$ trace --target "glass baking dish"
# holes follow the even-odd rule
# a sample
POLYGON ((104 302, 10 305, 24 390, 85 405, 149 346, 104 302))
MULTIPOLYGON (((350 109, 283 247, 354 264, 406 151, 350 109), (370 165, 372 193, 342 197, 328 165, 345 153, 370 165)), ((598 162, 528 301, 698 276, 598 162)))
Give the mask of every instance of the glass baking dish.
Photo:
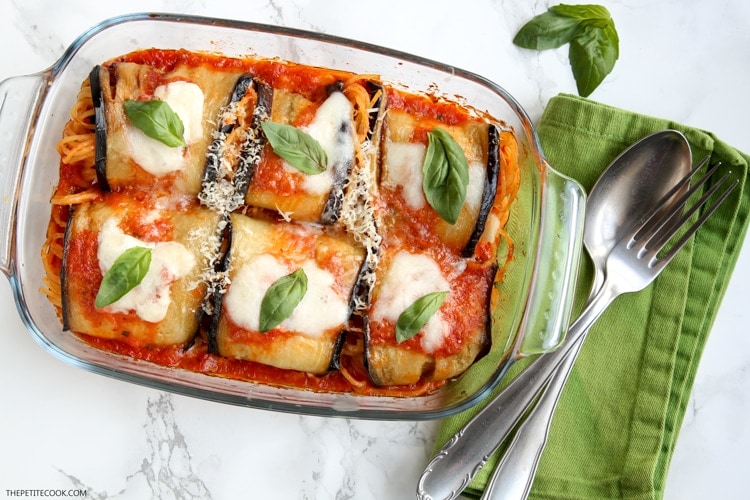
POLYGON ((0 268, 10 279, 19 313, 32 336, 49 352, 67 362, 93 372, 163 390, 241 406, 308 414, 376 419, 425 419, 446 417, 478 402, 499 382, 509 365, 520 357, 554 349, 563 339, 572 306, 574 282, 582 250, 584 192, 576 182, 557 173, 546 161, 530 119, 520 105, 501 87, 475 74, 398 51, 316 33, 236 21, 166 14, 135 14, 109 19, 83 33, 51 68, 35 74, 10 78, 0 84, 0 187, 4 200, 0 207, 0 268), (152 47, 217 52, 232 56, 256 55, 360 73, 378 73, 385 82, 414 91, 429 91, 466 103, 497 118, 516 132, 521 152, 521 187, 508 228, 516 249, 501 289, 501 302, 494 320, 492 350, 463 376, 428 395, 406 398, 314 392, 238 381, 165 367, 96 349, 63 330, 52 306, 42 292, 44 272, 40 255, 50 214, 50 197, 58 180, 59 155, 55 149, 81 83, 94 65, 133 50, 152 47))

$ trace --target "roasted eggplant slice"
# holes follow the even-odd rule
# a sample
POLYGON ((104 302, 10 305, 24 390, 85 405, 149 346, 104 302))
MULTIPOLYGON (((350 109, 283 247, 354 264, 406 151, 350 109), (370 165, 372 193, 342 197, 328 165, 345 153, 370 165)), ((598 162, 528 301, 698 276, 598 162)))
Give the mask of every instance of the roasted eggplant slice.
POLYGON ((101 184, 111 190, 138 189, 160 194, 178 194, 197 195, 200 191, 206 152, 212 136, 214 122, 238 78, 237 73, 215 71, 199 66, 178 65, 169 71, 163 71, 147 65, 129 62, 117 62, 96 68, 91 74, 92 96, 96 102, 101 97, 104 112, 96 114, 96 129, 106 133, 105 145, 101 145, 104 134, 98 133, 98 150, 107 154, 98 157, 97 171, 101 184), (130 100, 137 101, 160 100, 166 102, 183 123, 185 146, 170 146, 148 135, 132 122, 125 110, 125 103, 130 100))
POLYGON ((256 80, 254 86, 257 95, 256 104, 253 110, 252 119, 240 151, 240 161, 233 178, 233 184, 236 192, 243 201, 247 194, 248 189, 259 163, 267 141, 261 127, 262 122, 268 119, 273 101, 273 88, 266 84, 256 80))
POLYGON ((361 152, 350 174, 347 186, 343 196, 338 225, 364 247, 365 256, 356 279, 351 299, 352 321, 351 334, 360 341, 367 327, 367 311, 370 306, 379 260, 382 239, 379 228, 381 222, 376 201, 378 190, 377 182, 379 169, 378 152, 384 114, 384 94, 381 86, 368 82, 368 103, 358 103, 356 112, 366 112, 368 116, 366 130, 357 132, 362 139, 361 152))
POLYGON ((337 86, 329 87, 324 97, 313 100, 308 96, 282 89, 275 89, 269 117, 270 121, 292 126, 303 131, 314 139, 326 153, 328 162, 326 169, 320 173, 312 174, 302 172, 276 154, 270 146, 266 146, 263 155, 247 192, 245 201, 249 205, 279 211, 293 220, 326 224, 332 224, 338 219, 349 173, 354 164, 360 144, 353 121, 354 108, 352 103, 337 86))
MULTIPOLYGON (((229 285, 223 297, 219 318, 211 335, 215 336, 220 355, 283 368, 319 374, 327 373, 334 361, 350 316, 350 295, 364 256, 362 249, 345 238, 330 235, 316 226, 283 222, 279 223, 231 214, 232 244, 229 253, 229 285), (261 333, 261 304, 270 287, 280 278, 294 272, 302 268, 307 278, 307 288, 291 315, 267 331, 261 333)), ((275 305, 283 307, 286 297, 279 296, 275 305)))
POLYGON ((77 205, 68 223, 64 244, 62 301, 65 328, 80 333, 102 338, 117 339, 134 346, 182 344, 189 341, 197 332, 202 302, 207 289, 204 280, 207 248, 213 243, 219 216, 201 207, 183 210, 166 210, 113 193, 99 201, 77 205), (95 300, 104 274, 126 250, 136 246, 147 248, 152 256, 148 271, 140 282, 114 303, 96 308, 95 300))
POLYGON ((90 89, 92 96, 92 101, 95 113, 94 117, 95 131, 95 169, 99 186, 103 192, 109 192, 110 190, 106 175, 107 149, 107 126, 105 112, 104 98, 100 79, 101 65, 96 65, 91 72, 89 78, 90 89))
POLYGON ((199 199, 204 206, 223 213, 231 213, 243 204, 247 187, 260 159, 260 154, 266 141, 261 131, 260 124, 266 116, 272 94, 272 88, 257 81, 251 75, 241 75, 236 83, 229 102, 220 114, 218 128, 208 149, 199 199))
MULTIPOLYGON (((242 101, 248 99, 248 92, 252 90, 253 78, 248 75, 242 75, 238 79, 231 94, 229 102, 219 117, 218 128, 217 132, 208 148, 203 176, 201 196, 210 197, 206 193, 208 187, 224 177, 224 173, 221 169, 227 167, 221 163, 225 153, 227 137, 237 126, 241 126, 240 120, 247 114, 246 106, 241 106, 242 101)), ((254 108, 255 103, 250 94, 249 108, 254 108)))
POLYGON ((480 207, 478 216, 469 240, 463 250, 464 257, 471 257, 474 253, 477 245, 484 232, 486 223, 495 203, 500 173, 500 133, 498 127, 490 123, 488 131, 488 137, 487 172, 484 183, 480 207))

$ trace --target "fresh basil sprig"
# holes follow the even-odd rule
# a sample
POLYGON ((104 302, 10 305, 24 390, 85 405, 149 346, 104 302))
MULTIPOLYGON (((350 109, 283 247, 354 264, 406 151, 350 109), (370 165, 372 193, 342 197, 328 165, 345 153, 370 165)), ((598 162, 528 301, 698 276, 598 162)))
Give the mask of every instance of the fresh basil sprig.
POLYGON ((125 113, 134 125, 148 136, 161 142, 170 147, 186 146, 186 142, 183 136, 184 132, 184 125, 179 116, 172 109, 167 102, 160 100, 137 100, 129 99, 124 102, 125 113))
POLYGON ((295 168, 306 174, 312 175, 321 173, 326 170, 328 161, 327 154, 318 141, 302 130, 290 125, 265 120, 261 125, 264 133, 272 147, 274 152, 295 168))
POLYGON ((605 7, 597 5, 560 5, 550 7, 548 11, 533 18, 516 34, 513 43, 524 48, 540 50, 557 48, 569 42, 569 60, 579 95, 585 97, 589 96, 612 70, 619 56, 619 39, 614 22, 609 12, 605 7))
POLYGON ((119 256, 110 268, 104 275, 95 300, 95 308, 101 308, 114 303, 139 284, 147 274, 151 261, 152 249, 136 246, 128 249, 119 256))
POLYGON ((259 326, 259 332, 266 332, 277 326, 284 320, 289 317, 307 292, 308 280, 306 273, 300 268, 293 272, 280 278, 272 284, 266 292, 261 302, 259 326))
POLYGON ((426 198, 431 207, 448 223, 455 224, 458 218, 465 199, 469 180, 468 169, 468 163, 462 149, 446 130, 437 127, 428 133, 428 145, 423 165, 423 190, 426 198))
POLYGON ((445 300, 449 292, 445 291, 441 292, 433 292, 423 296, 418 299, 401 313, 397 321, 396 328, 396 341, 400 343, 413 337, 418 333, 441 306, 445 300))

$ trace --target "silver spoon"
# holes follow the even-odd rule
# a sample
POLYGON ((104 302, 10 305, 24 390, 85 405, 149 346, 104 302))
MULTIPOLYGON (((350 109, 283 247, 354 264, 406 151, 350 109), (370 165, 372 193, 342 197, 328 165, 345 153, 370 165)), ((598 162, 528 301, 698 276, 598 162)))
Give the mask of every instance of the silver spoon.
MULTIPOLYGON (((690 168, 691 154, 686 139, 678 132, 669 130, 655 134, 642 140, 620 156, 610 166, 596 185, 596 193, 588 202, 585 229, 586 246, 594 263, 595 272, 594 293, 598 290, 603 280, 603 264, 620 235, 633 226, 645 211, 643 206, 647 205, 652 208, 684 174, 690 168), (591 234, 595 228, 598 235, 596 239, 591 234)), ((490 435, 476 436, 492 426, 485 422, 477 422, 475 417, 459 431, 428 465, 419 481, 419 490, 423 493, 428 491, 433 498, 454 498, 463 490, 500 445, 497 439, 490 435)), ((520 498, 524 495, 521 486, 531 481, 522 479, 518 486, 520 498)), ((570 368, 564 365, 561 370, 564 374, 561 386, 570 368)), ((523 477, 533 477, 533 471, 529 468, 523 477)), ((530 451, 531 456, 536 456, 540 452, 530 451)), ((496 412, 480 412, 478 416, 496 412)), ((557 396, 550 396, 556 402, 557 396)))
MULTIPOLYGON (((689 145, 683 135, 678 132, 668 130, 650 135, 634 144, 615 159, 605 170, 590 192, 586 208, 584 232, 584 244, 593 262, 594 276, 589 301, 602 286, 606 260, 614 245, 630 231, 633 223, 652 211, 669 189, 688 173, 692 163, 689 145)), ((585 334, 573 348, 571 353, 556 371, 534 408, 518 428, 501 461, 496 468, 482 496, 482 500, 517 499, 527 498, 546 442, 555 407, 584 340, 585 334)))

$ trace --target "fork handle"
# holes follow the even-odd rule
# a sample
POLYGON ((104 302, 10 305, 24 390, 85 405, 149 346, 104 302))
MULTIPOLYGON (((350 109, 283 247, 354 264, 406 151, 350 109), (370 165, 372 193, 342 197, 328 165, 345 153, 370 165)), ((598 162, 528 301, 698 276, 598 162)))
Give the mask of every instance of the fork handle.
POLYGON ((417 499, 455 499, 477 474, 510 433, 541 391, 554 372, 589 328, 601 315, 608 306, 622 291, 606 278, 604 285, 569 329, 566 339, 557 350, 539 356, 460 429, 437 453, 428 464, 419 480, 417 487, 417 499))
POLYGON ((523 500, 528 497, 539 462, 547 440, 555 407, 586 335, 580 337, 554 373, 534 407, 517 429, 512 441, 493 473, 480 500, 523 500))

